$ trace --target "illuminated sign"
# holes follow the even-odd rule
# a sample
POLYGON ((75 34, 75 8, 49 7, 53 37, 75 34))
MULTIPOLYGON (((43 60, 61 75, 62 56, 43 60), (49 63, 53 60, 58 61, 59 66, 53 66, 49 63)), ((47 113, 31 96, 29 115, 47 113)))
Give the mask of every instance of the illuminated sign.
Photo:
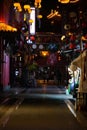
POLYGON ((31 11, 32 10, 30 14, 30 20, 31 18, 33 22, 30 24, 30 33, 31 35, 35 35, 35 8, 33 7, 31 7, 31 11))

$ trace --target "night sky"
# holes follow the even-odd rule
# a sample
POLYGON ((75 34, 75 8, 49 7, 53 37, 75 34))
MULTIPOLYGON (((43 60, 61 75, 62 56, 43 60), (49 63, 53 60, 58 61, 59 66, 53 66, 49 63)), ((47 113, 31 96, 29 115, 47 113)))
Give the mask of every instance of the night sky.
POLYGON ((59 4, 58 6, 58 0, 42 0, 42 4, 41 2, 42 8, 41 7, 40 12, 43 16, 43 17, 41 21, 41 28, 37 29, 40 31, 49 32, 60 32, 61 30, 61 23, 58 19, 54 21, 56 22, 53 24, 51 24, 51 20, 49 20, 47 19, 47 15, 49 15, 51 11, 51 9, 55 10, 59 10, 58 9, 59 4))

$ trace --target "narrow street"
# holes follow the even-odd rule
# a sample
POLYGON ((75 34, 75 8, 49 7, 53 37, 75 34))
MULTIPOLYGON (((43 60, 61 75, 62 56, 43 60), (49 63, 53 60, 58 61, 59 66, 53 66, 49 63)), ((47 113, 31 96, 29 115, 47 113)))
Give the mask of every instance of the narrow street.
MULTIPOLYGON (((69 99, 73 99, 71 95, 66 95, 65 90, 65 89, 60 87, 54 86, 46 86, 46 83, 43 88, 31 88, 27 89, 27 91, 17 94, 13 95, 9 94, 9 98, 5 104, 4 103, 0 105, 0 130, 86 130, 85 126, 82 125, 79 120, 76 116, 76 114, 70 110, 69 99), (1 114, 3 110, 5 111, 3 112, 5 113, 1 114), (6 107, 8 108, 4 110, 3 108, 7 108, 6 107), (11 100, 10 102, 8 101, 11 100)), ((6 101, 6 99, 4 100, 6 101)))

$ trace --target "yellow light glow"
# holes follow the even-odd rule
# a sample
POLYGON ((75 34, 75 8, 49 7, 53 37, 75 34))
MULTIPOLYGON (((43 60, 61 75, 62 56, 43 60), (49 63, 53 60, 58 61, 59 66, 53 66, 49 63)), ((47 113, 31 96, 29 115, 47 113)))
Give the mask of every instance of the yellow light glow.
POLYGON ((83 35, 81 38, 81 40, 86 41, 87 41, 87 37, 86 39, 83 35))
POLYGON ((31 19, 29 21, 29 23, 33 24, 31 23, 35 22, 31 19))
POLYGON ((24 9, 27 10, 31 9, 30 8, 30 5, 24 5, 24 9))
POLYGON ((41 55, 44 56, 44 57, 49 55, 49 52, 47 51, 41 51, 41 55))
POLYGON ((53 10, 52 8, 51 13, 46 17, 48 18, 52 17, 50 16, 53 15, 53 10))
POLYGON ((62 42, 65 38, 65 35, 64 34, 61 38, 62 42))
POLYGON ((71 3, 75 3, 79 1, 80 0, 59 0, 57 1, 63 4, 71 3))
POLYGON ((35 7, 37 8, 41 8, 41 0, 35 0, 35 7))
POLYGON ((70 3, 75 3, 79 1, 80 0, 70 0, 70 3))
POLYGON ((37 18, 41 19, 42 17, 42 15, 38 15, 37 18))
POLYGON ((20 8, 19 6, 18 11, 21 12, 22 10, 21 6, 20 8))
POLYGON ((13 31, 11 32, 17 31, 17 29, 11 26, 4 23, 0 22, 0 31, 13 31))
POLYGON ((49 19, 50 19, 56 16, 59 17, 61 17, 61 15, 58 11, 54 10, 55 11, 51 10, 51 13, 46 17, 49 19))
POLYGON ((21 4, 17 2, 17 3, 12 4, 15 6, 13 7, 19 7, 20 5, 21 4))
POLYGON ((41 0, 35 0, 35 3, 41 3, 41 0))
POLYGON ((18 12, 21 12, 22 10, 20 3, 16 2, 18 3, 15 3, 13 4, 15 8, 16 8, 18 12))
POLYGON ((31 13, 31 9, 30 5, 24 5, 25 12, 26 11, 29 13, 31 13))
POLYGON ((70 2, 70 0, 59 0, 57 1, 63 4, 66 4, 70 2))

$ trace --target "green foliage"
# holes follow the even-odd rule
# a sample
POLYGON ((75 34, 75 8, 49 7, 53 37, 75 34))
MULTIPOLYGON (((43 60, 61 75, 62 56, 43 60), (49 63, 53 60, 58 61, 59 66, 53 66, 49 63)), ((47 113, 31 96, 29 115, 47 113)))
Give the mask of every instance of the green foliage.
POLYGON ((37 63, 33 62, 35 63, 29 64, 28 65, 28 69, 31 73, 31 71, 35 71, 37 68, 37 63))

